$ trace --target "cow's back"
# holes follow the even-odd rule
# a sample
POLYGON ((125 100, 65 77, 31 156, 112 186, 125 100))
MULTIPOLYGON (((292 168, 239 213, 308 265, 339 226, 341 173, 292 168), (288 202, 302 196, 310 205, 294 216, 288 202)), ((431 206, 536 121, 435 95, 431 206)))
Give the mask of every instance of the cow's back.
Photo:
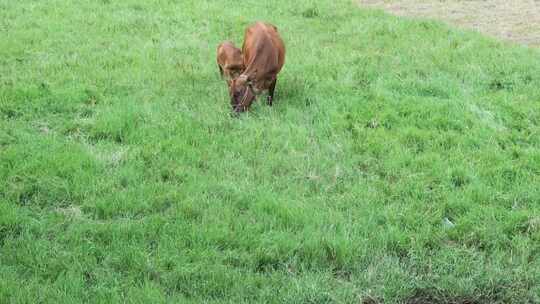
POLYGON ((242 52, 244 56, 245 74, 257 74, 255 77, 268 73, 272 73, 277 74, 281 69, 284 64, 285 58, 285 49, 284 44, 275 26, 261 22, 257 22, 246 29, 244 42, 242 52))

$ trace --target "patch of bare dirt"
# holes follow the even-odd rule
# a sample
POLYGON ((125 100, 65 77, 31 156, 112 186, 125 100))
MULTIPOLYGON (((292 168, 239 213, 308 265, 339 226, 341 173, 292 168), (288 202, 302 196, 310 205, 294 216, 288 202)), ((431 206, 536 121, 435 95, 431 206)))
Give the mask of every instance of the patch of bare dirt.
MULTIPOLYGON (((406 304, 481 304, 496 303, 500 303, 499 299, 493 298, 479 297, 478 299, 474 299, 469 297, 459 297, 451 296, 444 294, 439 291, 433 290, 416 290, 413 295, 407 298, 400 302, 406 304)), ((369 296, 366 296, 361 300, 361 304, 384 304, 383 300, 369 296)))
POLYGON ((492 36, 531 46, 540 47, 540 0, 471 0, 467 1, 461 0, 398 0, 394 1, 386 0, 359 0, 360 6, 384 9, 396 15, 435 19, 439 19, 463 28, 470 28, 492 36))

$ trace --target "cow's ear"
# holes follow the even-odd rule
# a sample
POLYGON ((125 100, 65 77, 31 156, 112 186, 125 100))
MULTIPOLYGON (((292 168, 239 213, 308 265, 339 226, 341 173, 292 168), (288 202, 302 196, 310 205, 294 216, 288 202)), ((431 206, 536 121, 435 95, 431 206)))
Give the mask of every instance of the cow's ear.
POLYGON ((243 85, 249 81, 248 77, 246 75, 242 74, 239 77, 238 75, 237 81, 239 85, 243 85))
MULTIPOLYGON (((251 85, 253 81, 252 77, 248 76, 246 76, 246 83, 250 85, 251 85)), ((255 72, 256 74, 256 69, 255 72)))

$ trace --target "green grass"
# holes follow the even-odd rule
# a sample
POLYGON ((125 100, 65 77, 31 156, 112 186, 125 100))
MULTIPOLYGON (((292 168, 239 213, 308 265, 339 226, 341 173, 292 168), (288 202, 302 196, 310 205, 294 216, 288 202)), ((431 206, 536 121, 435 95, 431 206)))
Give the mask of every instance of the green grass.
POLYGON ((263 303, 460 303, 540 303, 540 51, 499 42, 433 22, 397 19, 377 11, 360 10, 351 1, 178 1, 166 0, 0 1, 0 303, 263 303), (218 42, 229 38, 241 45, 244 28, 254 20, 267 20, 277 25, 287 46, 287 61, 278 81, 274 108, 257 101, 249 114, 231 118, 226 86, 219 76, 214 53, 218 42))

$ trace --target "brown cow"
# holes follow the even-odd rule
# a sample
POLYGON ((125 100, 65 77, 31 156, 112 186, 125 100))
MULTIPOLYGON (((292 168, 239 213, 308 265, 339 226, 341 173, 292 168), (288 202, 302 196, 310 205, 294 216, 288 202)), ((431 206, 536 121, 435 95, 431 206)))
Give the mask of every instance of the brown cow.
POLYGON ((285 61, 285 49, 284 44, 275 26, 261 22, 257 22, 246 29, 245 34, 244 42, 242 50, 245 69, 240 76, 231 82, 231 101, 234 111, 239 112, 247 110, 255 99, 259 95, 265 91, 269 92, 267 104, 271 106, 273 99, 277 78, 277 74, 280 72, 285 61))
POLYGON ((237 78, 241 74, 244 69, 242 54, 241 50, 235 47, 233 43, 229 41, 225 41, 218 46, 217 51, 217 62, 221 76, 229 82, 233 79, 237 78))

